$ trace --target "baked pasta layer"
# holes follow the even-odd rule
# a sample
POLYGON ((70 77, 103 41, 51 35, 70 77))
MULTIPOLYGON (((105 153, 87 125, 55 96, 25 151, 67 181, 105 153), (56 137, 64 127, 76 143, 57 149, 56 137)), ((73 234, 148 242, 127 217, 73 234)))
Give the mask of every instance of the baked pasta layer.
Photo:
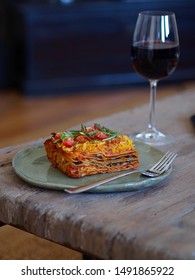
POLYGON ((70 177, 78 178, 89 175, 101 173, 109 173, 119 171, 132 169, 133 170, 137 168, 139 163, 138 154, 134 147, 133 142, 127 135, 118 135, 117 132, 101 126, 95 123, 93 127, 87 127, 82 125, 80 130, 58 133, 52 133, 52 136, 44 142, 45 147, 48 158, 54 167, 57 168, 70 177))

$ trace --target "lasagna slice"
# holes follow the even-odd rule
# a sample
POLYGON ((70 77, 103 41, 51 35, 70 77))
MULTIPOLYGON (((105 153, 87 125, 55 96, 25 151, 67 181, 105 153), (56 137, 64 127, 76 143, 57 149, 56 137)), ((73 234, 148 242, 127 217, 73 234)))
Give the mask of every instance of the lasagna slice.
POLYGON ((133 142, 127 135, 118 135, 116 131, 109 129, 98 124, 94 124, 93 127, 87 127, 82 124, 80 130, 67 131, 59 133, 52 133, 52 136, 44 142, 46 152, 48 158, 54 167, 71 177, 77 178, 100 173, 108 173, 125 170, 133 170, 137 168, 139 163, 138 154, 134 147, 133 142))

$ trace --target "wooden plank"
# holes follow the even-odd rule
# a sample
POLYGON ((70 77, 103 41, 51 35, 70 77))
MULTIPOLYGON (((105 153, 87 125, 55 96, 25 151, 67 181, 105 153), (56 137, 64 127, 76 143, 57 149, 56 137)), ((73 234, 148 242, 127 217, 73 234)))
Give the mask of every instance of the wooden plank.
MULTIPOLYGON (((195 211, 195 183, 193 173, 195 169, 195 151, 194 130, 189 119, 194 110, 195 98, 194 92, 187 91, 160 101, 158 105, 158 120, 160 128, 168 133, 172 133, 176 139, 176 143, 168 148, 179 153, 173 167, 173 171, 170 177, 158 186, 141 191, 133 192, 98 194, 88 194, 70 195, 60 191, 45 190, 25 184, 13 171, 11 164, 11 160, 15 152, 25 146, 12 147, 0 150, 1 163, 0 172, 0 221, 14 225, 34 234, 94 256, 104 259, 195 259, 195 233, 194 229, 195 211)), ((96 119, 96 121, 115 128, 125 133, 142 128, 144 119, 147 112, 147 105, 131 110, 125 111, 106 117, 96 119)), ((163 150, 168 149, 164 146, 163 150)))

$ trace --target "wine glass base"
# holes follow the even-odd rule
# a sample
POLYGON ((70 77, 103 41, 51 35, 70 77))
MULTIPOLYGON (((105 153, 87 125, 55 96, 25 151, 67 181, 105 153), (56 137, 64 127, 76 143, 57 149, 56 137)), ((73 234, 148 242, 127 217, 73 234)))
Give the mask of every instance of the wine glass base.
POLYGON ((172 144, 174 141, 174 140, 173 136, 170 135, 166 135, 161 132, 157 131, 144 131, 144 132, 132 135, 130 137, 134 140, 140 141, 148 144, 154 146, 160 146, 172 144))

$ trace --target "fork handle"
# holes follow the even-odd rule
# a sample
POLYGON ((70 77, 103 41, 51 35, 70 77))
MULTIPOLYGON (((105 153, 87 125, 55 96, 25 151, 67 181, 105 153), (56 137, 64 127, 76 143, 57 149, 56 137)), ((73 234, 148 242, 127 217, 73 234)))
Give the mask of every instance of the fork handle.
POLYGON ((75 193, 79 193, 92 189, 105 183, 107 183, 116 179, 132 174, 138 172, 136 173, 140 173, 140 172, 136 170, 132 171, 132 170, 127 172, 119 174, 118 174, 114 176, 94 182, 95 183, 90 183, 82 186, 71 188, 65 188, 64 191, 69 193, 71 194, 75 193))

